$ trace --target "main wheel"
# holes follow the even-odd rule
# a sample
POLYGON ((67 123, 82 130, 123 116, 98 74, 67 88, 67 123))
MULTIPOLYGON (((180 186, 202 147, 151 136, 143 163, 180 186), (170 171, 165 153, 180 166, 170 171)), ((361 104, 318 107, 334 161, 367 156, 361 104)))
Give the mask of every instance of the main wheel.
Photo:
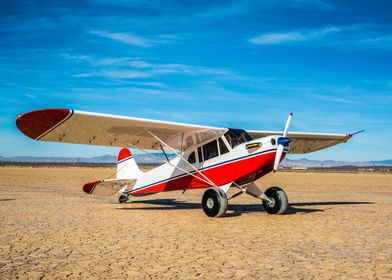
POLYGON ((122 204, 122 203, 126 203, 129 199, 126 195, 121 195, 119 198, 119 203, 122 204))
POLYGON ((206 215, 210 217, 219 217, 223 215, 226 211, 227 209, 227 198, 226 194, 223 190, 219 188, 214 187, 206 190, 202 198, 202 203, 203 209, 206 215))
POLYGON ((286 194, 281 188, 275 186, 269 188, 265 191, 265 195, 272 201, 270 202, 263 200, 263 205, 265 209, 266 212, 270 214, 283 214, 286 210, 288 206, 288 198, 286 194))

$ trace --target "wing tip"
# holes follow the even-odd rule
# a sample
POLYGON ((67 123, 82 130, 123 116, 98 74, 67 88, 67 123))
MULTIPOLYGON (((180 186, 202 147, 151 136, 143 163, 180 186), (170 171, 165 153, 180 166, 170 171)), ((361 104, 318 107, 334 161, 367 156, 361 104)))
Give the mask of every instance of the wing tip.
POLYGON ((16 125, 19 130, 24 134, 29 137, 37 140, 50 131, 56 127, 67 119, 72 115, 73 110, 60 108, 48 108, 44 109, 36 110, 22 114, 18 115, 16 119, 16 125))
POLYGON ((344 138, 344 142, 346 142, 352 138, 354 136, 361 133, 365 132, 364 128, 363 130, 358 131, 353 133, 347 134, 346 134, 345 140, 344 138))
POLYGON ((84 192, 88 194, 91 194, 96 186, 98 184, 103 182, 103 180, 99 180, 97 181, 91 182, 84 184, 83 189, 84 192))

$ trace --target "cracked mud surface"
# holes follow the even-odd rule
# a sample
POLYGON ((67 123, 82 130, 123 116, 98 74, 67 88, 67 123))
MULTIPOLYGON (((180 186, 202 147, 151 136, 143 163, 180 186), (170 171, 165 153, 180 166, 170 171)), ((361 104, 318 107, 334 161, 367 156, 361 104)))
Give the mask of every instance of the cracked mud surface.
POLYGON ((262 178, 258 183, 265 186, 279 185, 287 192, 291 205, 286 216, 267 215, 257 200, 248 196, 241 196, 229 202, 229 209, 225 217, 217 219, 207 218, 201 208, 200 203, 203 190, 161 193, 151 196, 135 198, 130 203, 119 205, 116 197, 108 198, 95 197, 84 194, 80 188, 83 183, 110 176, 116 170, 109 168, 30 168, 5 167, 0 169, 0 279, 63 279, 67 278, 136 279, 209 279, 252 279, 391 279, 392 271, 392 175, 378 174, 276 173, 262 178))

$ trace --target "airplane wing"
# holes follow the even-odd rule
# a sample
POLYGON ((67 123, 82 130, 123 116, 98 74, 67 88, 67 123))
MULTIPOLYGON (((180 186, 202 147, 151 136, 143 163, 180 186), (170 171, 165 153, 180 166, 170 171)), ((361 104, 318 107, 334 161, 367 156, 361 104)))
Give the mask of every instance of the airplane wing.
MULTIPOLYGON (((184 151, 205 142, 210 139, 214 139, 224 134, 227 130, 226 128, 214 127, 162 121, 113 115, 93 113, 66 109, 41 109, 17 116, 16 126, 27 136, 33 139, 43 141, 84 144, 119 147, 135 147, 143 149, 151 149, 155 150, 160 148, 160 142, 146 131, 151 132, 177 151, 184 151)), ((345 142, 353 136, 348 134, 308 133, 298 132, 289 132, 287 136, 293 139, 288 153, 297 154, 307 153, 327 148, 345 142)), ((282 133, 277 131, 266 131, 246 130, 254 139, 270 135, 278 135, 282 133)))
POLYGON ((17 127, 27 136, 33 139, 43 141, 97 145, 102 146, 125 147, 135 147, 143 149, 151 149, 155 150, 160 148, 158 141, 151 135, 147 131, 151 132, 177 151, 185 150, 208 140, 221 136, 227 129, 223 128, 204 126, 186 124, 120 116, 79 111, 67 109, 44 109, 30 112, 18 116, 16 122, 17 127))
MULTIPOLYGON (((289 153, 294 154, 301 154, 308 153, 328 148, 341 143, 347 142, 352 136, 351 134, 341 134, 319 133, 290 132, 286 136, 292 139, 290 146, 289 153)), ((266 131, 246 130, 253 138, 257 138, 266 136, 271 135, 277 135, 282 134, 282 132, 276 131, 266 131)))

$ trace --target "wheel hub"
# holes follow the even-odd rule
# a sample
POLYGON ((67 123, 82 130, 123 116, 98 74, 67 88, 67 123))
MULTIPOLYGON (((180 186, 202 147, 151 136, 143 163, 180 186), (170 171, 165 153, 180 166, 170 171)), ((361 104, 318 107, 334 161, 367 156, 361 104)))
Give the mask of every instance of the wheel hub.
POLYGON ((209 209, 212 209, 214 206, 214 200, 212 198, 208 198, 206 204, 209 209))
POLYGON ((275 199, 273 197, 269 197, 270 201, 267 203, 269 207, 273 208, 275 205, 275 199))

